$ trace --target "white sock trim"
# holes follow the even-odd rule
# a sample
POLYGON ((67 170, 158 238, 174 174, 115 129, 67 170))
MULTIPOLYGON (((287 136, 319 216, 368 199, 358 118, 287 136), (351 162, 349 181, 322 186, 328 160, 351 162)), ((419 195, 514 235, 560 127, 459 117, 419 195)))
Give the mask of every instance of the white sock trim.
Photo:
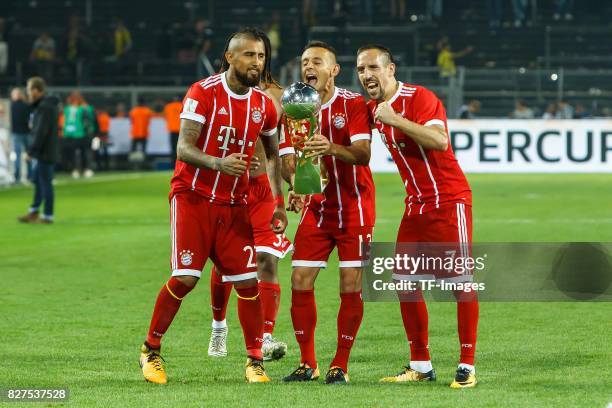
POLYGON ((217 321, 213 319, 212 322, 212 328, 215 329, 220 329, 227 328, 227 326, 226 319, 225 319, 221 321, 217 321))
POLYGON ((410 368, 421 373, 426 373, 432 370, 433 369, 432 364, 430 360, 426 360, 428 361, 410 361, 410 368))
POLYGON ((475 373, 475 367, 472 365, 466 364, 464 363, 460 363, 458 366, 458 368, 466 368, 472 372, 474 375, 475 373))

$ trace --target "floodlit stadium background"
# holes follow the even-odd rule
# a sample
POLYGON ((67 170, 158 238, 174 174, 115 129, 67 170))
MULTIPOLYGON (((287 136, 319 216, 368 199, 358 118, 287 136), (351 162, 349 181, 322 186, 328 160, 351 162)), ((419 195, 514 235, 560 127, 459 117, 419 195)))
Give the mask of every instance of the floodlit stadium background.
MULTIPOLYGON (((431 347, 440 382, 417 387, 380 387, 376 379, 399 370, 406 363, 407 349, 397 304, 368 304, 352 358, 350 387, 330 390, 320 385, 282 385, 278 380, 292 369, 298 354, 290 325, 289 260, 281 262, 282 302, 277 332, 290 348, 286 358, 267 367, 275 383, 265 388, 249 388, 241 383, 242 341, 232 297, 228 317, 230 327, 229 358, 213 361, 206 356, 210 314, 207 283, 201 284, 184 306, 166 338, 167 368, 173 383, 163 390, 144 383, 137 363, 138 349, 146 330, 155 293, 168 275, 168 232, 169 140, 162 117, 152 119, 147 162, 136 166, 128 160, 130 138, 128 113, 140 97, 156 112, 191 83, 217 69, 226 35, 245 25, 264 27, 279 46, 272 65, 276 76, 284 86, 298 79, 296 59, 308 39, 326 40, 339 50, 342 69, 337 85, 360 91, 354 68, 356 48, 372 41, 389 46, 398 59, 398 79, 432 88, 446 105, 453 145, 474 192, 474 239, 481 242, 612 241, 612 121, 611 3, 603 1, 577 2, 560 11, 558 1, 528 1, 523 18, 510 1, 402 1, 398 0, 290 1, 199 1, 3 0, 0 4, 0 186, 0 249, 0 276, 6 284, 2 298, 3 376, 0 386, 38 387, 67 386, 76 405, 191 405, 251 403, 255 405, 320 404, 332 401, 339 406, 449 405, 496 406, 606 406, 610 401, 611 355, 610 304, 556 303, 483 303, 478 348, 479 388, 463 394, 446 389, 456 364, 455 310, 452 304, 430 304, 431 347), (52 93, 63 99, 79 89, 90 104, 111 114, 111 172, 98 171, 92 179, 74 180, 59 166, 55 226, 18 225, 14 219, 28 208, 31 190, 27 185, 13 187, 8 102, 9 90, 36 73, 46 76, 52 93), (41 60, 33 54, 34 43, 44 31, 56 42, 52 59, 41 60), (455 56, 456 71, 437 64, 445 36, 455 56), (120 19, 129 33, 130 42, 116 32, 120 19)), ((377 187, 378 216, 374 239, 393 242, 403 207, 404 190, 384 146, 375 140, 371 162, 377 187)), ((335 346, 335 318, 338 302, 335 260, 316 283, 319 314, 317 342, 321 363, 326 365, 335 346)), ((290 218, 289 237, 295 232, 296 217, 290 218)))

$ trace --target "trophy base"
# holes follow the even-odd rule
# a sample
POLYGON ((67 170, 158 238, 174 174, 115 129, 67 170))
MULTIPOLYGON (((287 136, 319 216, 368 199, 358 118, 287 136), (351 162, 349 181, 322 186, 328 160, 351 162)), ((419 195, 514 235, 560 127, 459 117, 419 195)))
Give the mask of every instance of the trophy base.
POLYGON ((311 194, 319 194, 322 192, 321 177, 318 167, 312 163, 310 159, 302 160, 298 159, 296 165, 294 190, 296 194, 306 195, 311 194))

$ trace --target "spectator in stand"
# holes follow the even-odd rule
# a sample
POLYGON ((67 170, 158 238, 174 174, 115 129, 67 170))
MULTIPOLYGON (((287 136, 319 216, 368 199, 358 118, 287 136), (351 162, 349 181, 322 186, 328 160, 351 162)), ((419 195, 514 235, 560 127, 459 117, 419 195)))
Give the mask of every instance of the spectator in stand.
POLYGON ((56 98, 45 96, 46 88, 45 81, 39 77, 33 77, 27 81, 27 90, 28 96, 32 104, 31 133, 33 137, 33 141, 27 152, 27 159, 33 162, 33 172, 34 196, 28 214, 18 218, 19 222, 49 224, 53 223, 54 203, 53 176, 55 164, 57 160, 58 129, 57 125, 59 113, 56 98), (43 216, 39 218, 39 210, 44 201, 43 216))
POLYGON ((472 100, 467 104, 461 106, 457 115, 459 119, 477 119, 477 114, 480 110, 481 106, 481 102, 478 100, 472 100))
POLYGON ((182 110, 182 97, 177 94, 172 101, 165 105, 163 111, 163 115, 166 121, 167 129, 170 135, 171 157, 171 168, 174 169, 177 155, 177 145, 180 126, 180 114, 182 110))
POLYGON ((515 101, 515 108, 513 112, 511 112, 510 117, 513 119, 534 119, 535 115, 533 110, 527 106, 525 102, 521 100, 515 101))
POLYGON ((143 98, 139 97, 137 106, 130 111, 129 115, 131 122, 131 153, 142 153, 142 157, 146 159, 146 150, 149 133, 149 126, 151 118, 154 116, 154 112, 146 105, 143 98))
POLYGON ((131 34, 125 25, 122 19, 116 18, 115 22, 114 37, 114 52, 115 58, 119 61, 123 60, 131 49, 133 44, 131 34))
MULTIPOLYGON (((13 148, 15 155, 15 170, 14 174, 15 184, 20 184, 22 179, 21 169, 23 153, 27 152, 32 141, 29 126, 31 107, 27 102, 24 93, 18 88, 14 88, 11 92, 11 103, 10 107, 11 115, 11 132, 13 148)), ((27 179, 31 180, 31 162, 27 160, 27 179)))
POLYGON ((560 100, 557 105, 557 109, 556 118, 559 119, 573 119, 574 115, 574 108, 565 100, 560 100))
POLYGON ((54 62, 56 57, 56 45, 54 39, 50 37, 47 32, 44 32, 34 41, 30 57, 30 59, 36 66, 37 73, 40 77, 44 78, 47 83, 52 83, 54 62))
POLYGON ((591 117, 591 115, 586 109, 584 105, 580 103, 577 103, 574 110, 574 116, 573 114, 574 119, 587 119, 591 117))
POLYGON ((556 118, 557 108, 557 104, 555 103, 550 103, 547 107, 543 115, 542 114, 542 119, 550 120, 556 118))
POLYGON ((67 99, 63 112, 63 149, 66 159, 66 165, 73 178, 77 179, 82 175, 87 178, 93 177, 93 172, 90 167, 90 152, 91 140, 89 136, 91 124, 91 120, 88 106, 79 91, 74 91, 67 99))
POLYGON ((92 41, 78 25, 78 20, 72 20, 71 24, 68 30, 66 38, 66 61, 69 65, 74 77, 81 84, 89 82, 90 72, 90 66, 89 62, 94 52, 94 45, 92 41))
POLYGON ((558 21, 563 16, 566 21, 570 21, 573 20, 573 16, 572 12, 573 8, 574 0, 557 0, 557 7, 553 15, 554 20, 558 21))
POLYGON ((97 149, 94 148, 97 166, 97 170, 107 171, 110 169, 108 148, 110 144, 109 138, 110 122, 110 115, 106 109, 97 109, 96 113, 98 128, 98 133, 96 138, 98 141, 91 146, 97 146, 97 149))
POLYGON ((456 70, 455 59, 463 57, 473 51, 473 47, 469 46, 458 52, 452 52, 450 43, 448 37, 444 36, 438 43, 439 51, 437 59, 437 63, 441 79, 442 78, 447 78, 456 75, 456 70))

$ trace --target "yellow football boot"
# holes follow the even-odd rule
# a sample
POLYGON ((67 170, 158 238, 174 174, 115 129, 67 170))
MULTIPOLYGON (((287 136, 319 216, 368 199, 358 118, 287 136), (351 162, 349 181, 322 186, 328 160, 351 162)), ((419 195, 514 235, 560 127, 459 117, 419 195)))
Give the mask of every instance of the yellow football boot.
POLYGON ((163 364, 163 359, 160 354, 160 351, 149 348, 147 345, 143 344, 141 348, 140 363, 145 380, 151 382, 158 384, 167 384, 167 378, 163 364))
POLYGON ((434 369, 426 373, 422 373, 412 369, 409 367, 404 367, 403 371, 394 376, 387 377, 381 378, 380 382, 390 383, 409 382, 436 381, 436 374, 434 369))
POLYGON ((475 375, 475 372, 466 368, 458 368, 456 372, 455 379, 450 385, 450 387, 455 389, 476 387, 477 382, 475 375))
POLYGON ((246 363, 245 378, 247 382, 251 383, 255 383, 270 382, 271 380, 266 373, 262 362, 258 360, 253 359, 249 357, 246 363))

